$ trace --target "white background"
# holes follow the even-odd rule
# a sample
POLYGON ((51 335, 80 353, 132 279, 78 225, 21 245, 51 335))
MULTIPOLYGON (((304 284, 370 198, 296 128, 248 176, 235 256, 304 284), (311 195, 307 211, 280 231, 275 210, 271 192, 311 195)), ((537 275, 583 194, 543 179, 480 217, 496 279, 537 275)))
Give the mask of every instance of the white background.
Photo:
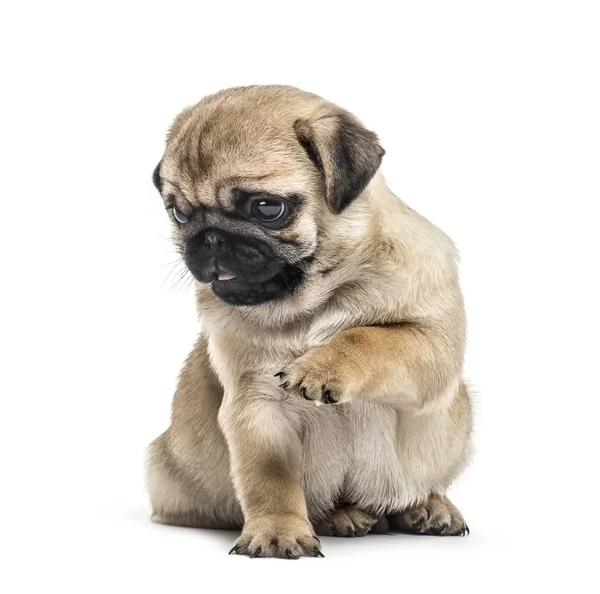
POLYGON ((580 592, 598 591, 598 473, 600 393, 597 373, 600 353, 598 203, 600 199, 600 20, 597 2, 577 2, 216 2, 6 2, 0 16, 2 83, 0 121, 2 209, 0 220, 1 298, 1 556, 3 592, 201 592, 210 586, 220 591, 297 590, 344 592, 382 587, 396 592, 540 591, 548 585, 580 592), (192 291, 176 283, 167 217, 150 180, 169 123, 182 108, 223 87, 258 83, 287 83, 315 92, 353 111, 380 136, 387 151, 382 171, 396 193, 452 236, 463 254, 461 274, 471 328, 465 371, 477 389, 476 459, 451 492, 473 531, 467 539, 378 535, 354 540, 324 538, 325 559, 261 560, 226 556, 236 534, 152 526, 143 480, 144 447, 167 426, 176 374, 198 331, 192 291))

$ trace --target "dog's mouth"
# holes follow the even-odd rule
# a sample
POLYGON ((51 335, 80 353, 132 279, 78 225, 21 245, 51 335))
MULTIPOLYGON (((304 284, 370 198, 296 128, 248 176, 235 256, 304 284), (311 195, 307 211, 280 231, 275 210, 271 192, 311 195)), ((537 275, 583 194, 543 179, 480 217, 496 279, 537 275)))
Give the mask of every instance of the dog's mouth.
POLYGON ((212 262, 201 265, 193 261, 187 261, 188 268, 198 282, 209 284, 214 294, 227 304, 235 306, 252 306, 276 300, 280 300, 292 294, 303 281, 307 262, 292 264, 279 260, 271 262, 268 266, 253 270, 235 270, 231 263, 222 265, 214 260, 212 262))
POLYGON ((248 306, 259 305, 266 302, 283 299, 293 293, 301 283, 305 274, 302 266, 290 264, 284 264, 271 271, 269 275, 261 274, 240 275, 224 271, 219 271, 216 279, 212 281, 211 286, 213 293, 230 305, 240 306, 244 305, 248 306))

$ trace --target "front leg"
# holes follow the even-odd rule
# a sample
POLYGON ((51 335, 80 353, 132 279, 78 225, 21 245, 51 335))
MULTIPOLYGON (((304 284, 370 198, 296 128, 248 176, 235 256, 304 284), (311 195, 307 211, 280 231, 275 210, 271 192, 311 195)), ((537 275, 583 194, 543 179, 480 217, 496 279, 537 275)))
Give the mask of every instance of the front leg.
POLYGON ((328 404, 343 402, 359 397, 390 397, 403 408, 409 410, 421 410, 436 397, 449 391, 458 389, 464 342, 464 332, 448 326, 405 323, 385 326, 369 326, 350 329, 342 332, 327 344, 313 348, 276 374, 285 390, 297 393, 306 399, 328 404))
POLYGON ((322 557, 319 541, 308 518, 304 493, 300 482, 302 458, 302 448, 297 421, 285 411, 281 402, 270 399, 267 395, 259 396, 244 394, 236 397, 220 411, 219 420, 227 441, 230 453, 232 477, 245 519, 243 532, 230 552, 254 557, 272 557, 295 558, 302 556, 322 557))

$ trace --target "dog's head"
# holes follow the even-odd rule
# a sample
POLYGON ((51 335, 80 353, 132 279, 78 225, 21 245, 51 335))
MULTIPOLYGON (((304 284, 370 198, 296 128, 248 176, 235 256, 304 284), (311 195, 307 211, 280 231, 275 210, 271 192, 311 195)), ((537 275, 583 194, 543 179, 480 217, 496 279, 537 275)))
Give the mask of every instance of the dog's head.
POLYGON ((153 180, 163 198, 173 225, 174 240, 192 274, 199 282, 210 283, 215 294, 230 305, 255 305, 289 296, 306 280, 315 262, 322 221, 345 211, 359 196, 379 168, 383 153, 375 134, 367 130, 349 113, 318 97, 290 87, 256 86, 226 90, 206 98, 177 117, 168 135, 164 156, 154 171, 153 180))

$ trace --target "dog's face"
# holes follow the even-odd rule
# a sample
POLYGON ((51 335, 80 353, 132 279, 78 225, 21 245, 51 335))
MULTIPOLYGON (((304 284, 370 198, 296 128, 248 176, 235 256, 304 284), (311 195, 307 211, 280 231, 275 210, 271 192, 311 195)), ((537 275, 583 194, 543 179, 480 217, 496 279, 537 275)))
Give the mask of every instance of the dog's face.
POLYGON ((165 154, 155 170, 153 178, 172 220, 174 240, 193 276, 201 283, 210 283, 214 293, 228 304, 253 306, 290 296, 310 275, 318 252, 322 223, 344 210, 359 196, 379 167, 383 153, 375 135, 364 128, 353 116, 316 96, 292 88, 275 86, 231 89, 208 97, 179 115, 169 132, 165 154))

